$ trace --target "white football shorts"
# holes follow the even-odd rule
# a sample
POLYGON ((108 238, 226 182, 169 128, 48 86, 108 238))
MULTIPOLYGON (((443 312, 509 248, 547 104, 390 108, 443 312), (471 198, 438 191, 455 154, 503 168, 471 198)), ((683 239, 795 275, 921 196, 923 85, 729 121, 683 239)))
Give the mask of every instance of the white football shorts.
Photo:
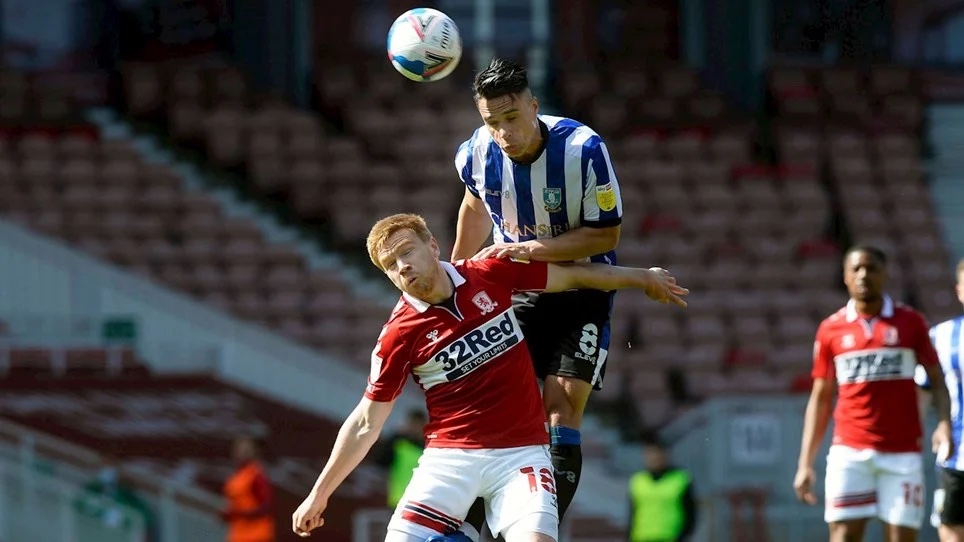
POLYGON ((885 523, 917 529, 921 528, 925 511, 925 497, 922 462, 922 456, 919 452, 897 453, 886 453, 868 449, 860 450, 845 446, 833 445, 828 452, 825 485, 825 521, 829 523, 862 518, 878 518, 885 523))
POLYGON ((446 533, 459 529, 469 509, 478 496, 485 500, 486 518, 490 531, 494 534, 502 533, 507 542, 523 533, 536 532, 546 534, 558 541, 558 515, 553 470, 547 446, 526 446, 516 448, 490 449, 426 448, 412 477, 388 525, 388 530, 401 532, 426 539, 438 533, 446 533))

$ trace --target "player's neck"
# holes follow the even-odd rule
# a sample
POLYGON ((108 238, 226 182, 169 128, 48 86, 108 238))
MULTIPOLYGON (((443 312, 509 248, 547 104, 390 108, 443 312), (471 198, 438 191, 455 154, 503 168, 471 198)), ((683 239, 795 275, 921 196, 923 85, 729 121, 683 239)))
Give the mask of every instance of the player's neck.
POLYGON ((859 315, 862 317, 876 317, 881 313, 883 306, 883 297, 875 300, 854 300, 854 307, 859 315))

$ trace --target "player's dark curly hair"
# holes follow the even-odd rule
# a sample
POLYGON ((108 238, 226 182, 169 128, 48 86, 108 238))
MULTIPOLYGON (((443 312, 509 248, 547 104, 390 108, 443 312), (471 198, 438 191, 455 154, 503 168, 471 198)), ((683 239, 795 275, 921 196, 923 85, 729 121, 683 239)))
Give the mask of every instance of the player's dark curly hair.
POLYGON ((879 262, 882 266, 886 266, 888 258, 885 252, 881 249, 877 247, 869 245, 857 245, 848 249, 844 255, 843 260, 845 263, 852 253, 862 252, 870 255, 879 262))
POLYGON ((475 99, 490 99, 503 96, 516 94, 524 91, 529 88, 528 76, 526 68, 517 62, 501 58, 494 58, 487 67, 476 75, 473 85, 473 94, 475 99))

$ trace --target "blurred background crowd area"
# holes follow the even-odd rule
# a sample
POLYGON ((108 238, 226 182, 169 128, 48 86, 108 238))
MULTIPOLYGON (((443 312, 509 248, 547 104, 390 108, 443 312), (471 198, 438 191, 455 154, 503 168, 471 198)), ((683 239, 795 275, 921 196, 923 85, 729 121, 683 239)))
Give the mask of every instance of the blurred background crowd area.
MULTIPOLYGON (((469 89, 475 66, 497 54, 525 61, 543 112, 573 117, 593 127, 607 142, 622 189, 624 220, 618 253, 622 264, 667 266, 692 292, 687 311, 668 310, 631 293, 617 295, 606 387, 592 398, 585 447, 599 484, 580 489, 570 540, 608 540, 622 529, 626 446, 641 430, 667 428, 680 439, 705 429, 685 425, 697 419, 725 425, 719 446, 747 435, 750 461, 747 483, 755 486, 793 461, 795 421, 741 425, 700 415, 718 397, 788 401, 807 389, 815 326, 847 300, 840 279, 842 249, 857 242, 878 245, 891 255, 889 291, 938 322, 957 313, 953 262, 964 255, 963 108, 964 2, 907 0, 476 0, 323 2, 300 0, 4 0, 0 36, 0 442, 7 500, 0 507, 0 541, 58 539, 17 529, 68 529, 57 522, 18 522, 16 509, 29 518, 32 490, 58 495, 68 524, 74 519, 69 480, 82 480, 111 456, 156 510, 161 540, 191 540, 219 532, 217 492, 231 471, 229 445, 239 434, 256 434, 266 442, 268 472, 278 489, 279 533, 325 457, 339 422, 362 392, 372 344, 396 297, 367 261, 363 239, 375 218, 402 210, 425 216, 447 254, 463 189, 452 165, 456 148, 480 124, 469 89), (415 84, 397 74, 385 57, 385 33, 396 16, 415 5, 440 8, 456 20, 466 51, 455 74, 437 83, 415 84), (42 474, 57 471, 60 481, 48 488, 42 474)), ((331 541, 377 539, 379 515, 363 512, 384 502, 382 477, 375 466, 354 476, 330 521, 331 541)), ((708 540, 726 540, 730 499, 710 485, 705 502, 722 518, 708 540)), ((768 496, 778 504, 788 499, 789 474, 768 496)), ((417 405, 417 389, 403 396, 417 405)))

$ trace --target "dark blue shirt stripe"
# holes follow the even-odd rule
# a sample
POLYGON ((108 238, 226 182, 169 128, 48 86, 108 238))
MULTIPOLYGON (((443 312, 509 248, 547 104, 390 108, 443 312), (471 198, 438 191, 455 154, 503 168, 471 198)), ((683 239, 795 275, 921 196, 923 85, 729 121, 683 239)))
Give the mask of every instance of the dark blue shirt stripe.
POLYGON ((478 130, 476 130, 468 141, 462 144, 458 152, 460 153, 465 149, 467 160, 460 173, 462 181, 467 187, 476 197, 480 197, 473 178, 474 148, 478 130))
MULTIPOLYGON (((550 129, 550 134, 545 148, 546 158, 546 164, 547 188, 560 190, 560 209, 555 212, 550 212, 550 223, 554 231, 565 231, 568 227, 569 221, 567 199, 571 195, 567 193, 565 165, 567 141, 572 132, 578 128, 579 124, 572 121, 560 121, 550 129)), ((571 196, 581 198, 581 194, 572 194, 571 196)), ((580 174, 585 177, 584 169, 580 174)))
MULTIPOLYGON (((484 198, 488 205, 492 213, 492 218, 501 224, 502 218, 502 186, 503 158, 502 151, 494 141, 491 141, 487 150, 484 175, 484 181, 485 191, 484 198)), ((497 242, 510 242, 513 240, 503 234, 503 240, 494 239, 497 242)))
POLYGON ((952 438, 955 445, 953 456, 949 460, 952 464, 959 459, 961 451, 958 449, 961 444, 963 430, 962 423, 962 416, 960 409, 964 400, 964 383, 961 378, 960 340, 964 316, 955 319, 951 332, 950 357, 950 362, 951 370, 957 375, 956 382, 956 396, 953 397, 958 403, 959 410, 958 415, 954 417, 952 431, 952 438))
POLYGON ((513 162, 512 164, 514 187, 515 195, 517 199, 517 204, 518 222, 521 228, 526 227, 519 234, 519 241, 531 240, 536 238, 535 229, 536 220, 534 206, 531 183, 531 166, 528 164, 520 164, 513 162))

